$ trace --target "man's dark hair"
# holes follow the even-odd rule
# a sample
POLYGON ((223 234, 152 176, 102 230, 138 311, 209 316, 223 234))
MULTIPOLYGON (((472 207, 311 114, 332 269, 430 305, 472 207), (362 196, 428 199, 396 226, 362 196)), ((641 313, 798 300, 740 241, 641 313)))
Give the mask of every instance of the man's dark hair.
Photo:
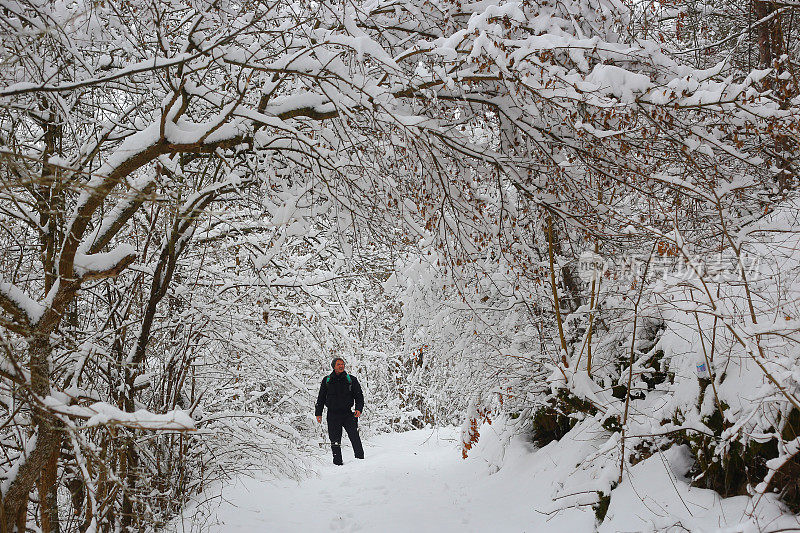
POLYGON ((334 369, 335 369, 335 365, 337 361, 342 361, 344 364, 345 360, 340 357, 336 357, 338 358, 333 359, 331 363, 331 368, 334 369))

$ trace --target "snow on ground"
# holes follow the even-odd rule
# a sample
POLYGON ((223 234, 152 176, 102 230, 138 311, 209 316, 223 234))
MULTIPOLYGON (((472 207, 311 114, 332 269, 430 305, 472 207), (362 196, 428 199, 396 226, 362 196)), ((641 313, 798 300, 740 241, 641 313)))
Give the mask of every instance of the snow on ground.
POLYGON ((692 460, 688 446, 675 446, 636 465, 625 475, 622 484, 613 491, 610 506, 605 520, 599 528, 599 533, 610 533, 620 531, 687 531, 736 533, 791 531, 800 531, 800 522, 798 518, 782 511, 782 507, 774 495, 768 495, 757 501, 757 511, 753 511, 753 501, 747 496, 722 498, 714 491, 690 486, 684 476, 691 466, 692 460))
MULTIPOLYGON (((565 489, 594 470, 582 467, 583 460, 595 449, 597 442, 575 430, 563 439, 538 450, 518 436, 505 448, 493 428, 484 425, 482 441, 466 461, 461 458, 459 429, 449 428, 380 435, 365 442, 366 460, 355 460, 349 447, 344 449, 345 465, 340 468, 328 463, 318 467, 318 475, 300 481, 241 478, 223 488, 222 498, 212 498, 213 504, 188 508, 182 522, 175 524, 172 531, 324 532, 332 531, 393 532, 571 532, 594 531, 598 528, 590 498, 563 494, 565 489)), ((614 490, 607 518, 600 527, 601 532, 626 531, 763 531, 800 526, 795 518, 782 513, 773 499, 766 498, 753 518, 746 514, 752 505, 747 497, 721 499, 711 491, 689 487, 683 476, 689 465, 685 450, 673 449, 635 465, 620 486, 614 490)), ((328 462, 327 450, 320 450, 320 461, 328 462)))

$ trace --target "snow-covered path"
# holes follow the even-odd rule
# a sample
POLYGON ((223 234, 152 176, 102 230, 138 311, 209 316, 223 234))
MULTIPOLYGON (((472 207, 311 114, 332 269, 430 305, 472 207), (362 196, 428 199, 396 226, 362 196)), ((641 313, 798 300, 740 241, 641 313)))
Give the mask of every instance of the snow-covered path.
POLYGON ((603 523, 598 525, 592 505, 597 501, 594 488, 602 473, 585 461, 607 436, 576 429, 563 439, 536 450, 522 437, 514 439, 509 446, 502 446, 494 428, 483 425, 481 442, 466 461, 461 458, 458 429, 450 428, 380 435, 365 442, 366 460, 355 460, 348 445, 344 449, 345 466, 329 465, 328 450, 320 450, 318 474, 302 481, 241 478, 223 488, 221 498, 212 498, 213 504, 187 509, 184 520, 175 522, 174 532, 204 531, 289 532, 311 533, 336 531, 385 532, 482 532, 493 533, 546 532, 693 531, 755 532, 800 527, 796 517, 783 513, 773 497, 764 500, 763 507, 754 515, 747 496, 723 499, 710 490, 690 487, 685 475, 691 463, 687 448, 675 447, 633 466, 623 482, 612 492, 611 505, 603 523), (490 464, 503 464, 499 472, 490 464))
MULTIPOLYGON (((457 429, 434 430, 424 430, 378 436, 365 443, 366 460, 355 460, 349 447, 344 448, 345 465, 341 467, 327 464, 319 469, 319 475, 298 483, 290 480, 268 481, 245 478, 224 490, 224 501, 203 526, 211 531, 263 531, 292 532, 361 531, 365 532, 532 531, 552 530, 545 516, 534 510, 532 502, 536 500, 535 479, 530 479, 530 486, 520 486, 519 482, 507 483, 505 469, 489 477, 486 462, 480 459, 464 461, 459 453, 457 429)), ((593 514, 580 512, 579 523, 559 521, 559 529, 574 531, 592 529, 593 514)))

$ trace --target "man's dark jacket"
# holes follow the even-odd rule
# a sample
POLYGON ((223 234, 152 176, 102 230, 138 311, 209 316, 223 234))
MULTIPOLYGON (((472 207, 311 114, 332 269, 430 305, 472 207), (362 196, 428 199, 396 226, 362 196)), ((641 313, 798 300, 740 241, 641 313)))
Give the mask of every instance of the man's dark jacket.
POLYGON ((358 381, 354 376, 350 375, 350 383, 347 379, 348 374, 345 371, 338 375, 334 372, 323 378, 315 407, 315 416, 321 416, 323 412, 323 407, 327 406, 329 414, 332 412, 349 412, 355 402, 355 410, 363 411, 364 401, 362 389, 358 381))

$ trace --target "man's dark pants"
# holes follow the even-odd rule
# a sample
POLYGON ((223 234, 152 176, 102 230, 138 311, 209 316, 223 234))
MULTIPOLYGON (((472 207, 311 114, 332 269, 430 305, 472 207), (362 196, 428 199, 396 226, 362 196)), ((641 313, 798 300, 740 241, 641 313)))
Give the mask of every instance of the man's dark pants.
POLYGON ((341 449, 342 428, 344 428, 348 436, 353 447, 355 458, 364 459, 364 452, 358 430, 358 420, 351 411, 338 412, 329 410, 327 416, 328 429, 330 437, 334 463, 338 465, 343 464, 341 449))

